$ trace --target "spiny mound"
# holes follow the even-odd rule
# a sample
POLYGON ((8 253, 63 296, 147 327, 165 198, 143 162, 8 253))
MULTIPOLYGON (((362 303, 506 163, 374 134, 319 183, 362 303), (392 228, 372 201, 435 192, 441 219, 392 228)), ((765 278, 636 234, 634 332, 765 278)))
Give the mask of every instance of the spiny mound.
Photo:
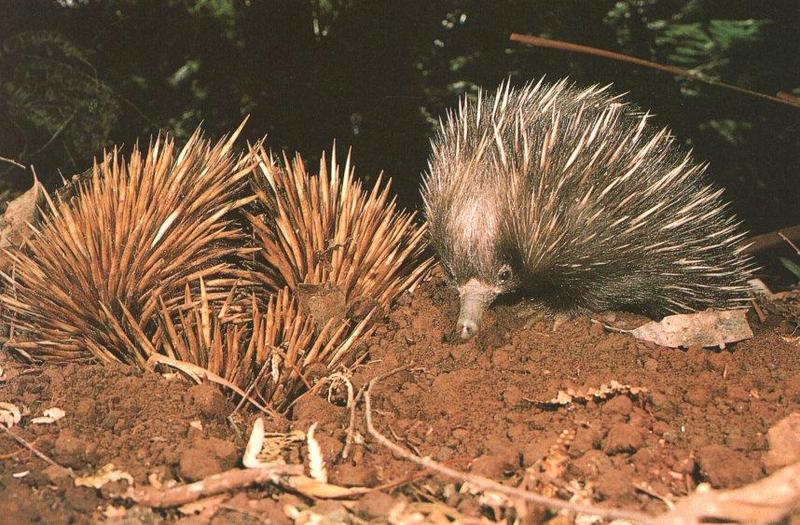
POLYGON ((241 198, 251 166, 248 158, 234 158, 230 150, 239 131, 213 146, 202 138, 198 130, 176 156, 173 139, 159 137, 143 156, 137 149, 126 163, 116 151, 93 169, 91 179, 78 181, 75 196, 69 202, 56 198, 44 220, 43 228, 22 249, 8 252, 15 266, 2 276, 7 283, 1 297, 4 318, 13 326, 13 335, 5 345, 28 359, 95 360, 145 363, 147 351, 136 341, 153 330, 161 299, 168 307, 181 299, 185 286, 203 277, 212 289, 233 283, 233 264, 243 237, 228 213, 252 199, 241 198))
POLYGON ((163 308, 159 320, 159 329, 151 344, 144 342, 151 352, 196 365, 218 376, 249 395, 280 412, 287 410, 293 401, 320 378, 325 377, 341 366, 350 367, 361 354, 361 341, 371 321, 369 316, 356 323, 331 319, 320 328, 310 316, 303 313, 287 287, 269 297, 266 308, 262 310, 255 296, 250 297, 249 304, 243 305, 232 288, 224 301, 212 301, 201 280, 199 297, 188 292, 183 304, 170 310, 163 308))
POLYGON ((457 112, 449 113, 432 143, 433 149, 424 183, 423 194, 431 241, 462 291, 462 315, 475 318, 498 294, 519 291, 557 309, 594 310, 630 307, 655 315, 714 307, 738 308, 749 299, 747 280, 753 265, 740 246, 743 233, 721 197, 722 193, 704 177, 705 165, 695 164, 690 155, 679 147, 667 129, 654 129, 648 122, 650 116, 606 93, 606 88, 579 89, 562 81, 550 86, 541 82, 515 89, 503 84, 494 95, 479 94, 477 101, 463 100, 457 112))
POLYGON ((318 177, 309 175, 299 155, 291 163, 284 158, 284 167, 279 167, 262 148, 257 154, 259 162, 254 175, 257 196, 266 209, 266 214, 249 216, 262 250, 258 254, 259 271, 252 273, 251 278, 273 290, 287 286, 296 293, 302 284, 332 286, 343 295, 347 316, 362 317, 376 305, 386 309, 397 296, 414 285, 430 266, 430 260, 420 262, 424 246, 424 231, 414 223, 415 214, 398 211, 394 198, 390 199, 389 184, 383 184, 380 177, 371 191, 367 192, 354 177, 348 156, 342 172, 333 153, 329 167, 323 154, 318 177))

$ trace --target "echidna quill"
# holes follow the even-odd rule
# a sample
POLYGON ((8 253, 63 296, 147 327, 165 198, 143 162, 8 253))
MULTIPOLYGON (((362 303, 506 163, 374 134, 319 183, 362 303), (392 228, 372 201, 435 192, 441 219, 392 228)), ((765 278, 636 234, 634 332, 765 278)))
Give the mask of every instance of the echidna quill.
POLYGON ((364 316, 374 305, 386 310, 397 297, 420 281, 431 265, 431 259, 422 257, 425 247, 424 229, 415 224, 415 214, 398 209, 390 190, 390 183, 380 176, 369 192, 356 177, 348 154, 343 169, 339 166, 334 149, 329 164, 323 154, 318 175, 309 174, 301 158, 297 155, 292 162, 285 158, 283 168, 277 164, 262 147, 255 152, 258 163, 253 179, 256 193, 266 212, 261 215, 247 215, 262 249, 257 256, 258 270, 246 276, 276 291, 287 285, 294 293, 301 284, 331 285, 344 295, 346 315, 364 316))
POLYGON ((506 82, 493 94, 478 93, 477 101, 462 100, 457 111, 448 113, 432 143, 432 152, 422 190, 431 241, 459 291, 461 305, 456 330, 463 340, 474 336, 484 311, 499 295, 513 292, 558 311, 590 311, 626 309, 656 316, 715 307, 741 309, 749 298, 747 280, 754 264, 744 252, 743 231, 723 200, 722 191, 705 179, 705 168, 676 144, 668 129, 656 129, 648 123, 651 115, 627 104, 600 87, 578 88, 564 80, 554 84, 532 83, 516 89, 506 82))
POLYGON ((213 145, 197 131, 178 152, 171 137, 157 138, 143 154, 137 147, 126 161, 115 151, 93 167, 90 177, 79 177, 73 188, 50 202, 41 227, 22 248, 5 251, 13 267, 0 271, 4 287, 0 293, 1 319, 13 327, 13 334, 4 347, 25 359, 37 361, 48 359, 68 361, 95 360, 144 364, 149 354, 143 343, 152 334, 161 305, 173 306, 184 295, 185 287, 203 278, 211 293, 219 293, 237 280, 233 262, 238 260, 245 239, 230 212, 254 199, 243 195, 253 160, 233 153, 233 146, 240 129, 213 145))

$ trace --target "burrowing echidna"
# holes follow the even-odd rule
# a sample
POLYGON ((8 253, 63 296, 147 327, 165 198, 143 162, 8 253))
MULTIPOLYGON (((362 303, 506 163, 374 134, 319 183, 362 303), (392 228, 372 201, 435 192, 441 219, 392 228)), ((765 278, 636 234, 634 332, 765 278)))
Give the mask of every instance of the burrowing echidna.
POLYGON ((430 266, 431 260, 421 260, 425 245, 424 230, 415 224, 415 214, 398 210, 390 191, 390 181, 383 182, 380 175, 371 190, 367 191, 356 177, 348 155, 341 170, 334 150, 328 163, 324 154, 321 159, 319 175, 309 175, 299 155, 291 162, 284 158, 284 167, 277 165, 263 148, 255 152, 258 163, 253 177, 256 193, 266 212, 262 216, 247 215, 262 249, 256 256, 261 270, 248 274, 249 278, 276 291, 287 285, 295 293, 300 284, 331 285, 344 295, 347 311, 340 314, 364 314, 374 305, 386 309, 393 300, 420 280, 430 266))
POLYGON ((465 339, 474 335, 484 310, 500 294, 515 292, 557 310, 580 311, 627 308, 655 316, 712 307, 741 308, 749 298, 747 280, 753 266, 742 245, 743 232, 721 197, 722 193, 704 177, 705 165, 696 164, 688 153, 678 146, 667 129, 656 129, 648 124, 649 116, 597 86, 581 89, 563 80, 555 84, 536 83, 515 90, 507 82, 491 95, 479 93, 476 101, 462 99, 457 112, 450 112, 432 143, 433 149, 422 190, 431 240, 460 293, 461 307, 456 330, 465 339))
POLYGON ((0 273, 5 288, 0 293, 0 319, 13 327, 13 335, 4 347, 27 359, 123 361, 144 364, 150 353, 146 342, 153 334, 160 307, 174 305, 202 277, 214 292, 236 281, 234 262, 238 260, 245 237, 234 222, 231 211, 254 199, 242 196, 253 160, 232 152, 240 128, 232 136, 213 145, 201 136, 199 129, 178 152, 171 138, 156 138, 144 154, 136 147, 127 162, 115 151, 93 167, 90 177, 78 177, 70 191, 62 191, 43 218, 43 225, 23 247, 6 253, 13 266, 0 273))

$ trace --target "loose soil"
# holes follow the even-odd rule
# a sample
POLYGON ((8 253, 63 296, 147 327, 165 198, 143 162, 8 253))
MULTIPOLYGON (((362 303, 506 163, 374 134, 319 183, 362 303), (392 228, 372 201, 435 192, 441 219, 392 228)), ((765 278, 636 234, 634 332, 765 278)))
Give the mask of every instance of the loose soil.
MULTIPOLYGON (((383 374, 372 395, 376 427, 400 445, 454 468, 568 499, 576 492, 601 505, 659 513, 667 508, 660 498, 687 495, 702 481, 720 488, 740 486, 764 476, 776 468, 768 459, 767 429, 800 408, 800 350, 792 335, 797 323, 783 315, 769 314, 765 324, 751 318, 756 337, 724 349, 669 349, 611 332, 585 315, 565 320, 535 315, 520 305, 498 305, 486 316, 478 339, 453 345, 446 338, 457 313, 457 296, 440 277, 434 276, 387 316, 368 340, 368 357, 351 375, 355 389, 383 374), (602 400, 580 400, 564 405, 547 404, 561 390, 586 391, 614 381, 648 390, 636 395, 617 392, 602 400)), ((28 416, 13 430, 59 464, 85 477, 109 463, 131 475, 137 485, 194 481, 239 464, 255 413, 243 406, 229 419, 236 406, 211 385, 194 385, 178 375, 167 376, 118 365, 24 366, 2 357, 5 379, 0 385, 0 401, 13 403, 33 418, 52 406, 65 410, 66 417, 52 424, 32 424, 28 416)), ((356 431, 364 438, 347 460, 340 459, 350 419, 342 385, 300 398, 284 421, 267 420, 268 431, 306 430, 317 422, 316 436, 327 461, 331 484, 384 488, 350 502, 321 501, 312 509, 330 522, 382 523, 405 509, 427 510, 426 516, 508 517, 501 505, 493 507, 449 479, 430 475, 413 464, 395 457, 366 434, 359 405, 356 431)), ((240 491, 220 506, 199 515, 144 509, 114 497, 126 488, 123 480, 97 489, 77 487, 65 471, 38 458, 7 435, 0 435, 0 514, 4 523, 291 523, 286 508, 305 509, 315 503, 270 485, 240 491)), ((634 328, 645 319, 622 313, 604 313, 594 319, 622 328, 634 328)), ((289 450, 286 462, 306 461, 304 446, 289 450)), ((532 513, 529 522, 549 519, 547 513, 532 513)))

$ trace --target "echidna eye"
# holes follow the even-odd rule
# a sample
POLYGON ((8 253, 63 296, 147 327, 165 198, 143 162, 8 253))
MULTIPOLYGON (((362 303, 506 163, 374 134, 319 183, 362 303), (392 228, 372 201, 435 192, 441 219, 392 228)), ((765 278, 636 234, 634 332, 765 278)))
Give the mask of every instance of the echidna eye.
POLYGON ((498 278, 500 282, 504 282, 508 281, 511 277, 512 273, 511 268, 507 266, 503 266, 498 273, 498 278))

